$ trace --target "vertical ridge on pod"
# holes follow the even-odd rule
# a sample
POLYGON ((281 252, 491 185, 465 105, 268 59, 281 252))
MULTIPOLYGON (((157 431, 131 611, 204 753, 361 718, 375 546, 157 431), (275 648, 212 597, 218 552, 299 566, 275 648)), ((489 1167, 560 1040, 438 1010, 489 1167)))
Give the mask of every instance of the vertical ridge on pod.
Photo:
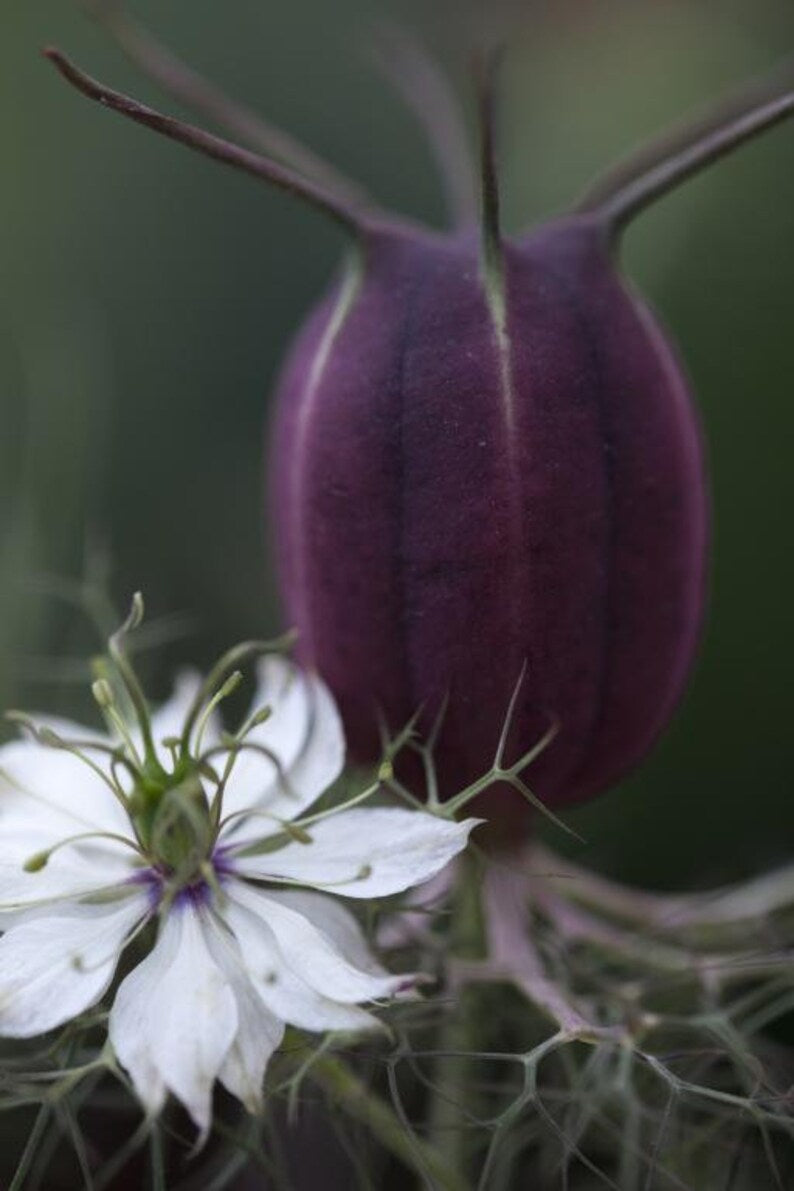
MULTIPOLYGON (((304 507, 302 490, 307 464, 307 440, 313 405, 316 400, 335 345, 359 294, 364 274, 363 248, 357 245, 348 260, 324 329, 320 335, 315 356, 311 359, 305 381, 295 398, 295 408, 292 415, 295 419, 290 462, 289 499, 297 509, 304 507)), ((293 539, 287 550, 292 559, 292 582, 303 594, 303 606, 296 610, 296 618, 303 627, 305 639, 301 646, 309 655, 313 654, 311 600, 312 587, 307 575, 306 525, 302 518, 295 518, 285 533, 290 533, 293 539)))

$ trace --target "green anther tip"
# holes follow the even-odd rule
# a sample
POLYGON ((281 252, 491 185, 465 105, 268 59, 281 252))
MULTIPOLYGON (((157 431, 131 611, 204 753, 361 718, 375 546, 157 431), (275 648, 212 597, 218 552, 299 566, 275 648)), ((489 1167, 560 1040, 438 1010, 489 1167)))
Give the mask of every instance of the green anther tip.
POLYGON ((24 727, 32 732, 37 733, 38 729, 32 716, 21 710, 12 709, 4 712, 4 718, 13 724, 24 727))
POLYGON ((28 873, 35 873, 44 869, 49 861, 50 855, 49 850, 36 853, 29 858, 23 865, 24 871, 28 873))
POLYGON ((295 824, 285 823, 284 828, 288 835, 297 842, 308 845, 313 842, 310 834, 304 829, 295 824))
POLYGON ((272 714, 272 709, 269 705, 262 708, 251 717, 249 721, 249 729, 252 729, 261 725, 271 718, 272 714))
POLYGON ((145 614, 145 606, 143 596, 140 591, 136 591, 133 596, 128 624, 131 630, 137 628, 143 621, 145 614))
POLYGON ((49 747, 56 748, 63 748, 67 747, 63 739, 55 731, 45 726, 38 729, 36 735, 40 743, 49 747))
POLYGON ((243 673, 239 670, 235 670, 229 675, 220 688, 215 699, 225 698, 236 690, 243 680, 243 673))
POLYGON ((95 680, 91 687, 92 694, 99 707, 103 710, 111 709, 115 702, 113 691, 109 682, 103 678, 95 680))

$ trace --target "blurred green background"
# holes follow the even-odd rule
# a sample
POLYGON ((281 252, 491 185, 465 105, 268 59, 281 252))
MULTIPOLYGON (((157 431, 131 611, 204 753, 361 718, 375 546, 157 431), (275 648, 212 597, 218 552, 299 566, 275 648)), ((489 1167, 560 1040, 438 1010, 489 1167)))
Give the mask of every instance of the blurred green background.
MULTIPOLYGON (((140 586, 153 616, 188 612, 191 634, 170 641, 148 675, 160 695, 173 661, 202 660, 234 640, 280 628, 263 512, 263 446, 269 397, 287 342, 333 268, 342 244, 339 232, 302 206, 95 108, 67 88, 38 54, 43 43, 56 42, 103 80, 172 109, 69 0, 5 0, 0 18, 0 693, 3 703, 76 712, 86 709, 77 667, 62 660, 93 646, 79 616, 50 591, 49 576, 80 578, 88 557, 110 559, 112 592, 121 603, 140 586)), ((643 217, 628 236, 626 271, 664 318, 681 347, 703 412, 712 463, 716 529, 711 616, 697 675, 675 725, 639 773, 622 788, 569 816, 589 844, 579 855, 627 878, 667 887, 736 877, 789 857, 794 834, 792 704, 788 666, 794 643, 792 549, 794 399, 794 121, 738 153, 643 217)), ((773 66, 794 44, 792 0, 505 3, 490 1, 480 19, 511 30, 504 82, 502 146, 506 212, 514 229, 564 207, 598 170, 644 137, 741 81, 773 66)), ((365 183, 380 201, 436 223, 442 218, 441 196, 421 134, 367 58, 372 24, 390 15, 423 31, 448 64, 470 111, 464 53, 476 24, 464 3, 390 0, 226 0, 134 0, 132 10, 189 60, 365 183)))

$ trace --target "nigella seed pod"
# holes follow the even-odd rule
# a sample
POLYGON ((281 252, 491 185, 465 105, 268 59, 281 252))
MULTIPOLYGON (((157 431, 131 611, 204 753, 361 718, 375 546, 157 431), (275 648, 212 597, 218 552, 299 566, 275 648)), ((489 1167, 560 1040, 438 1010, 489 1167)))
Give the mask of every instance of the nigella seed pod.
MULTIPOLYGON (((388 229, 373 236, 367 259, 317 312, 296 344, 280 390, 272 469, 282 579, 292 620, 301 627, 301 649, 337 692, 354 751, 365 758, 378 752, 376 705, 390 724, 404 724, 419 705, 447 707, 436 747, 436 763, 445 789, 460 789, 486 769, 498 742, 510 696, 524 665, 509 749, 525 749, 559 720, 559 736, 532 767, 531 784, 552 805, 590 796, 612 783, 643 755, 673 710, 691 663, 702 615, 707 529, 706 494, 699 429, 679 367, 651 317, 618 281, 599 225, 586 217, 561 221, 504 250, 504 307, 483 287, 475 237, 431 238, 388 229)), ((502 811, 525 812, 513 792, 504 793, 502 811)))
MULTIPOLYGON (((489 768, 514 694, 506 756, 525 750, 555 723, 559 733, 532 766, 532 788, 550 808, 590 797, 616 782, 646 754, 679 700, 694 656, 703 615, 708 531, 707 492, 699 424, 676 356, 650 312, 622 281, 615 261, 622 230, 638 212, 692 174, 794 111, 792 87, 747 96, 644 150, 600 181, 573 212, 525 236, 509 240, 500 231, 489 79, 481 85, 481 203, 477 218, 453 105, 428 62, 403 43, 388 58, 410 66, 407 94, 425 117, 446 170, 457 223, 452 232, 434 233, 380 213, 333 171, 267 128, 256 128, 257 143, 298 168, 282 165, 152 111, 86 77, 55 51, 49 54, 66 77, 87 95, 164 134, 299 194, 343 223, 355 237, 344 272, 296 338, 279 385, 271 467, 279 571, 289 620, 298 628, 302 661, 319 669, 339 700, 353 755, 372 760, 380 750, 379 716, 398 729, 421 708, 426 729, 444 708, 433 747, 442 793, 459 789, 489 768)), ((152 57, 138 33, 123 25, 112 30, 132 56, 167 88, 252 138, 251 116, 200 84, 174 58, 152 57)), ((528 818, 513 790, 489 793, 484 810, 508 829, 528 818)))

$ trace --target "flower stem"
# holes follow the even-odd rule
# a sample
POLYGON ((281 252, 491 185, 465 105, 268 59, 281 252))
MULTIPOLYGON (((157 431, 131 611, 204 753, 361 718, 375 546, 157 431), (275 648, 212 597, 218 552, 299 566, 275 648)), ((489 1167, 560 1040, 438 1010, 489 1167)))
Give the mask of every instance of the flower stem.
POLYGON ((470 1040, 472 1015, 470 998, 471 988, 462 988, 457 1002, 442 1024, 437 1043, 439 1054, 435 1061, 433 1075, 433 1089, 428 1118, 429 1133, 435 1148, 452 1171, 465 1182, 466 1157, 464 1143, 465 1137, 462 1120, 464 1090, 467 1083, 467 1062, 470 1040))
POLYGON ((37 1154, 39 1145, 45 1133, 52 1114, 52 1107, 48 1104, 42 1104, 30 1132, 22 1155, 17 1166, 13 1179, 9 1187, 9 1191, 21 1191, 25 1184, 30 1167, 37 1154))
POLYGON ((441 1191, 468 1191, 469 1183, 454 1170, 449 1168, 435 1147, 408 1131, 390 1107, 380 1098, 339 1059, 326 1054, 317 1058, 306 1073, 327 1092, 340 1107, 367 1127, 373 1135, 385 1148, 419 1176, 428 1185, 441 1191))
MULTIPOLYGON (((465 1139, 462 1116, 466 1086, 471 1073, 469 1056, 476 1048, 476 1006, 472 999, 476 989, 458 983, 452 978, 450 992, 453 1000, 441 1026, 437 1046, 439 1054, 434 1071, 434 1091, 429 1110, 430 1135, 438 1151, 444 1155, 449 1166, 464 1178, 466 1168, 465 1139)), ((450 971, 454 972, 458 964, 478 961, 485 947, 483 916, 480 891, 482 883, 475 856, 466 854, 458 864, 452 898, 449 943, 450 971)))

